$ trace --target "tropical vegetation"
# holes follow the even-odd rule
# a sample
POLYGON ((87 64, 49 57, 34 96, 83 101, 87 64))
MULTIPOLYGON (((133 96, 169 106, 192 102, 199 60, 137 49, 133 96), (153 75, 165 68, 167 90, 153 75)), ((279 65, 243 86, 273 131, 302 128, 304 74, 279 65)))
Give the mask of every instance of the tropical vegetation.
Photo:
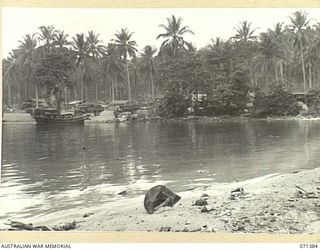
POLYGON ((296 11, 290 15, 286 23, 276 23, 273 27, 263 31, 256 28, 253 23, 245 20, 235 25, 234 35, 225 41, 219 37, 209 39, 207 47, 197 48, 186 40, 186 34, 195 35, 191 27, 185 25, 182 18, 171 15, 164 23, 159 25, 159 34, 155 39, 163 42, 158 49, 148 45, 139 53, 134 33, 123 27, 110 39, 109 44, 104 44, 99 35, 93 31, 77 34, 72 37, 53 26, 41 26, 37 34, 27 34, 19 41, 20 45, 2 60, 3 70, 3 100, 5 105, 11 107, 20 107, 24 100, 41 97, 49 101, 61 99, 65 102, 73 100, 85 99, 95 103, 101 101, 108 103, 117 100, 127 100, 131 103, 143 103, 156 104, 160 115, 168 117, 183 116, 189 114, 214 116, 229 115, 236 116, 251 110, 257 116, 298 114, 300 108, 292 93, 301 92, 313 113, 320 112, 320 23, 310 19, 306 11, 296 11), (248 105, 248 98, 253 92, 255 96, 253 107, 248 105))

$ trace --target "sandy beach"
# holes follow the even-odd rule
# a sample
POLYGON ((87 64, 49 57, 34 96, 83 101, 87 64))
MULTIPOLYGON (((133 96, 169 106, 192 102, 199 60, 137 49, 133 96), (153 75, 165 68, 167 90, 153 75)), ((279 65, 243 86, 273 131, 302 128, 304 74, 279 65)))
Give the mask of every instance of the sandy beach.
POLYGON ((87 210, 79 210, 69 213, 51 214, 50 216, 38 218, 33 225, 41 225, 52 226, 68 222, 76 221, 75 231, 144 231, 197 232, 235 233, 316 234, 320 234, 320 167, 312 170, 307 170, 286 174, 275 174, 244 181, 223 184, 215 183, 209 186, 203 186, 186 192, 178 193, 182 198, 174 207, 165 207, 150 215, 144 210, 143 203, 144 196, 129 199, 125 197, 117 202, 106 204, 87 210), (194 206, 194 202, 202 197, 207 201, 207 212, 203 212, 203 206, 194 206), (242 192, 230 192, 240 187, 244 188, 242 192))

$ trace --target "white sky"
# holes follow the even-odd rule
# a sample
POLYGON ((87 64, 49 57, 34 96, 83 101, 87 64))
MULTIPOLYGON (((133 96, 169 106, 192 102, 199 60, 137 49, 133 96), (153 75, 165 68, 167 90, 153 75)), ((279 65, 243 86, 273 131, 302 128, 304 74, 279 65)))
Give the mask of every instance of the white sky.
MULTIPOLYGON (((194 31, 195 35, 186 35, 186 40, 195 44, 197 48, 203 47, 210 43, 210 39, 219 36, 225 39, 235 35, 234 27, 241 21, 247 20, 252 22, 252 27, 258 27, 258 32, 263 32, 268 28, 272 28, 276 22, 281 22, 288 23, 290 14, 299 9, 284 9, 286 8, 268 9, 263 8, 255 9, 247 9, 243 8, 235 9, 223 9, 197 8, 185 9, 181 8, 163 9, 158 8, 148 9, 111 9, 103 8, 99 9, 91 8, 84 9, 76 8, 2 8, 2 52, 2 56, 6 57, 8 53, 19 45, 19 42, 25 34, 38 32, 38 26, 54 25, 57 29, 62 30, 69 34, 69 39, 77 33, 87 33, 87 31, 92 30, 100 34, 100 38, 106 44, 113 38, 115 33, 122 28, 128 28, 133 34, 132 39, 136 41, 138 45, 138 49, 141 50, 147 45, 151 45, 157 48, 161 45, 161 40, 156 40, 156 36, 164 31, 159 26, 159 24, 166 24, 166 18, 173 14, 177 17, 182 17, 184 25, 188 25, 194 31)), ((309 17, 320 21, 320 8, 304 9, 309 13, 309 17)))

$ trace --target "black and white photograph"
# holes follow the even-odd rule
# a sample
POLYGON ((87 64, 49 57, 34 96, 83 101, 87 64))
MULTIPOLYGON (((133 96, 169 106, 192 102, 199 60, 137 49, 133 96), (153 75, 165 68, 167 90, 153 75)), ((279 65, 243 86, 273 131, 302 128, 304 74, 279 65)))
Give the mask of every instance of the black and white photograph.
POLYGON ((1 12, 2 98, 2 127, 0 209, 0 231, 101 232, 144 232, 197 234, 255 234, 320 235, 320 8, 62 8, 2 7, 1 12))

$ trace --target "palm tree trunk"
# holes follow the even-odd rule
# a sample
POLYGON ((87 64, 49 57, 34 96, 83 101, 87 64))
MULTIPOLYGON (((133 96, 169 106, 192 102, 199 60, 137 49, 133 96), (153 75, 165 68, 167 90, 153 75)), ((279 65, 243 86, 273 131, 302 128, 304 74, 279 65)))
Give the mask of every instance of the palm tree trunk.
POLYGON ((65 85, 64 90, 64 102, 66 106, 67 104, 67 88, 65 85))
POLYGON ((303 55, 303 49, 302 42, 300 39, 300 53, 302 66, 303 76, 303 84, 305 97, 305 104, 307 100, 306 99, 307 98, 306 95, 307 89, 306 80, 305 65, 303 55))
POLYGON ((281 61, 280 64, 280 72, 282 84, 284 85, 284 80, 283 67, 283 61, 281 61))
POLYGON ((10 80, 7 81, 8 93, 8 106, 11 107, 13 106, 12 103, 11 89, 10 84, 10 80))
POLYGON ((80 87, 81 97, 83 101, 84 99, 84 87, 83 78, 82 67, 80 66, 81 67, 80 70, 80 87))
POLYGON ((107 92, 106 77, 104 72, 103 76, 103 80, 104 90, 104 100, 106 104, 107 102, 107 92))
POLYGON ((98 85, 96 77, 97 72, 96 71, 95 69, 93 73, 94 73, 93 79, 95 86, 95 103, 97 106, 98 102, 98 85))
POLYGON ((128 61, 126 59, 126 68, 127 74, 128 88, 128 94, 129 104, 131 104, 131 93, 130 78, 129 69, 128 65, 128 61))
POLYGON ((98 85, 96 81, 95 86, 95 94, 96 106, 98 103, 98 85))
POLYGON ((265 64, 266 68, 266 82, 267 92, 269 89, 269 79, 268 72, 269 74, 268 69, 268 59, 266 59, 266 66, 265 64))
POLYGON ((77 89, 78 88, 74 87, 74 92, 73 90, 74 94, 74 98, 76 101, 78 96, 77 93, 77 89))
POLYGON ((32 87, 31 80, 31 66, 29 66, 28 69, 27 84, 27 91, 26 95, 27 93, 27 98, 29 98, 30 92, 30 88, 32 87))
POLYGON ((309 60, 308 67, 309 73, 308 71, 309 75, 309 89, 312 89, 312 65, 310 59, 309 60))
POLYGON ((115 87, 113 82, 112 87, 112 100, 114 106, 115 96, 115 87))
POLYGON ((25 100, 28 99, 27 94, 27 81, 25 81, 24 84, 24 98, 25 100))
POLYGON ((116 79, 116 75, 112 83, 112 100, 114 106, 115 96, 115 89, 116 79))
POLYGON ((150 72, 150 76, 151 90, 151 95, 153 101, 154 98, 154 87, 153 76, 152 72, 150 72))
POLYGON ((286 84, 287 82, 286 86, 287 84, 287 89, 289 89, 289 82, 291 82, 292 81, 291 76, 291 70, 289 65, 286 65, 287 79, 286 84))
POLYGON ((38 102, 38 85, 36 82, 35 87, 36 101, 36 108, 38 108, 39 107, 38 102))
POLYGON ((111 84, 109 84, 109 97, 111 101, 113 101, 112 97, 113 89, 113 79, 111 79, 111 84))
POLYGON ((19 81, 18 83, 18 100, 19 108, 21 105, 21 89, 19 81))

